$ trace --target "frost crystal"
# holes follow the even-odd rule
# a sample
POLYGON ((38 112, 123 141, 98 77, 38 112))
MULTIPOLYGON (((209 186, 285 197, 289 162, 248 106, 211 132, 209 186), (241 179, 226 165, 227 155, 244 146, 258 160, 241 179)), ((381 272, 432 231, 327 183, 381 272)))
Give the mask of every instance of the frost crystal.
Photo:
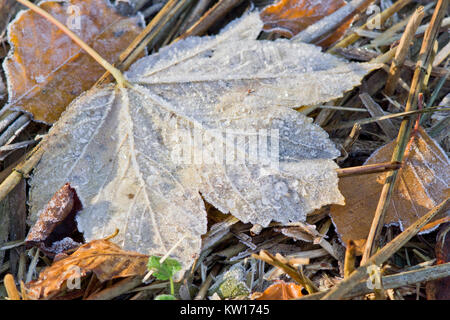
POLYGON ((337 186, 336 165, 332 159, 340 155, 324 131, 291 107, 320 103, 336 98, 359 83, 362 77, 377 66, 366 64, 348 63, 321 52, 317 46, 287 41, 255 41, 262 25, 258 14, 254 12, 235 22, 217 36, 188 38, 136 62, 126 75, 132 87, 122 89, 111 86, 90 90, 74 101, 46 138, 45 147, 47 151, 37 167, 31 183, 31 210, 33 219, 60 186, 68 182, 76 189, 84 208, 77 216, 78 225, 87 241, 107 236, 119 227, 120 233, 114 240, 126 249, 149 254, 163 254, 179 243, 171 255, 181 261, 185 270, 200 251, 202 234, 206 232, 206 214, 201 196, 224 213, 229 212, 243 221, 266 226, 273 220, 281 222, 304 221, 307 213, 326 204, 344 202, 337 186), (173 161, 181 139, 187 135, 195 141, 195 131, 203 134, 201 143, 193 143, 193 161, 173 161), (270 150, 276 150, 276 163, 268 152, 254 151, 255 134, 277 132, 277 139, 270 142, 270 150), (199 153, 219 156, 219 161, 195 161, 199 153), (231 149, 244 161, 222 161, 221 151, 227 160, 231 149), (238 132, 241 136, 234 139, 223 132, 238 132), (260 162, 251 161, 256 156, 260 162))

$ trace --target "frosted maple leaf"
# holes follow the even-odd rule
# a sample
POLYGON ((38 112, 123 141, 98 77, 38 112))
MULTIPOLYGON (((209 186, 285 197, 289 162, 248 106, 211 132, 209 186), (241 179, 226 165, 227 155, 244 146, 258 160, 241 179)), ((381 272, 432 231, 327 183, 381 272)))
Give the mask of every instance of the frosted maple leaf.
POLYGON ((131 85, 126 88, 111 86, 92 89, 76 99, 50 131, 44 143, 46 151, 31 180, 31 221, 35 221, 40 211, 56 191, 67 182, 76 189, 84 208, 77 216, 78 227, 87 241, 109 235, 118 227, 121 233, 113 240, 127 249, 149 254, 164 254, 174 247, 170 255, 181 261, 185 270, 201 250, 201 235, 206 232, 207 220, 202 197, 224 213, 231 213, 242 221, 266 226, 273 220, 283 223, 305 220, 307 213, 330 203, 343 204, 344 200, 337 187, 336 165, 333 160, 339 153, 324 131, 292 107, 322 103, 338 97, 360 83, 363 76, 377 66, 369 64, 349 63, 321 52, 319 47, 287 40, 256 41, 262 26, 258 13, 251 13, 232 23, 217 36, 189 38, 178 42, 136 62, 125 75, 131 85), (192 132, 193 128, 203 133, 205 139, 199 151, 217 154, 222 145, 227 152, 229 144, 236 148, 236 154, 249 156, 251 147, 246 139, 263 130, 279 132, 278 151, 275 166, 271 157, 263 156, 260 162, 185 163, 174 161, 173 154, 180 145, 180 132, 192 132), (228 130, 244 132, 244 140, 236 143, 221 133, 228 130))

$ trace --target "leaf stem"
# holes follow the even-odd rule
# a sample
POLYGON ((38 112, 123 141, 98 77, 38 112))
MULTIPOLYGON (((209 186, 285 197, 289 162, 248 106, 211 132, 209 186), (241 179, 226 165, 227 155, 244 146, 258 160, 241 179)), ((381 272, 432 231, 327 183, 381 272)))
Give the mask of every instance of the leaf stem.
POLYGON ((174 296, 175 295, 174 284, 173 277, 171 277, 169 278, 170 284, 170 294, 174 296))
POLYGON ((27 0, 15 0, 22 4, 46 19, 52 23, 56 26, 69 37, 84 50, 95 60, 104 68, 113 75, 117 82, 120 87, 125 87, 128 83, 121 72, 104 59, 93 49, 82 40, 82 39, 63 24, 43 9, 27 0))

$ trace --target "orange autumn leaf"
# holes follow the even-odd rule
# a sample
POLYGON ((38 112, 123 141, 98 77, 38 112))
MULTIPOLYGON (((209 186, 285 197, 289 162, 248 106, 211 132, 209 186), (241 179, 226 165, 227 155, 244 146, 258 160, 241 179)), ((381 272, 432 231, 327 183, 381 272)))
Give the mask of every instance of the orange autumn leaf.
POLYGON ((286 300, 295 299, 299 298, 303 296, 302 291, 301 293, 303 287, 292 282, 288 283, 280 281, 275 283, 270 286, 262 293, 258 292, 253 293, 252 298, 254 300, 286 300))
POLYGON ((81 246, 72 254, 55 262, 40 273, 39 278, 26 284, 27 294, 31 299, 48 299, 60 293, 65 287, 66 281, 83 277, 93 272, 101 282, 117 278, 140 275, 144 275, 147 270, 147 263, 149 256, 133 252, 123 250, 118 246, 106 240, 94 240, 81 246))
MULTIPOLYGON (((49 21, 32 11, 28 10, 18 14, 17 18, 10 24, 8 35, 12 48, 4 64, 8 82, 9 96, 9 107, 32 114, 35 120, 52 123, 56 121, 69 103, 80 94, 91 87, 105 71, 101 66, 81 49, 66 35, 49 21)), ((114 8, 105 0, 71 0, 62 2, 51 1, 42 3, 39 6, 70 28, 76 33, 105 59, 110 62, 115 62, 121 53, 141 31, 142 17, 124 17, 115 12, 114 8)))
MULTIPOLYGON (((399 225, 404 230, 438 204, 450 196, 450 190, 447 185, 450 177, 449 169, 449 160, 446 154, 438 145, 421 127, 420 127, 407 154, 403 167, 399 170, 397 182, 385 218, 385 225, 394 224, 399 225)), ((346 206, 332 205, 330 214, 344 244, 349 240, 353 240, 357 245, 360 254, 371 226, 374 214, 387 173, 374 174, 340 178, 339 188, 346 200, 346 206)), ((395 140, 375 151, 365 164, 372 164, 390 161, 395 144, 395 140)), ((428 224, 436 228, 438 224, 447 221, 449 213, 447 212, 433 219, 434 224, 428 224)), ((428 229, 422 232, 429 232, 431 228, 428 229)))
MULTIPOLYGON (((325 0, 321 1, 309 0, 282 0, 274 4, 266 7, 261 13, 261 17, 264 24, 263 30, 267 32, 275 32, 285 37, 290 38, 294 36, 311 25, 334 12, 346 4, 345 0, 325 0)), ((343 35, 350 25, 353 19, 349 19, 332 33, 319 40, 316 44, 325 47, 329 46, 338 40, 343 35)))

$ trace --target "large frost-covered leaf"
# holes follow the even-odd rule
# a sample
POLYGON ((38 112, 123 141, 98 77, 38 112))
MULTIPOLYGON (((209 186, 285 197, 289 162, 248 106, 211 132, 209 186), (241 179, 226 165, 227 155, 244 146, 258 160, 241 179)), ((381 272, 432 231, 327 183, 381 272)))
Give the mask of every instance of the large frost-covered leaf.
POLYGON ((109 86, 88 91, 73 103, 51 130, 44 143, 46 150, 31 182, 31 221, 35 221, 39 213, 57 189, 68 182, 76 189, 84 208, 78 215, 78 225, 87 240, 105 237, 119 227, 120 233, 114 240, 126 249, 151 254, 164 254, 177 244, 172 256, 180 260, 184 268, 188 267, 200 250, 202 234, 206 232, 206 214, 200 193, 209 202, 225 213, 230 212, 243 221, 266 226, 273 220, 281 222, 304 221, 307 213, 326 204, 344 202, 337 186, 336 165, 333 161, 339 154, 325 132, 308 118, 290 108, 297 106, 324 102, 337 97, 359 83, 362 77, 376 65, 348 63, 323 53, 315 46, 282 40, 272 41, 255 41, 262 25, 257 14, 249 14, 231 25, 218 36, 183 40, 135 63, 126 75, 132 85, 126 89, 109 86), (203 134, 202 145, 194 144, 193 154, 221 155, 228 156, 231 148, 246 160, 241 164, 237 161, 221 161, 214 164, 206 161, 177 161, 176 155, 184 139, 196 132, 203 134), (280 133, 276 157, 259 153, 255 163, 250 140, 263 130, 280 133), (222 133, 231 131, 243 136, 235 145, 233 139, 222 133))

